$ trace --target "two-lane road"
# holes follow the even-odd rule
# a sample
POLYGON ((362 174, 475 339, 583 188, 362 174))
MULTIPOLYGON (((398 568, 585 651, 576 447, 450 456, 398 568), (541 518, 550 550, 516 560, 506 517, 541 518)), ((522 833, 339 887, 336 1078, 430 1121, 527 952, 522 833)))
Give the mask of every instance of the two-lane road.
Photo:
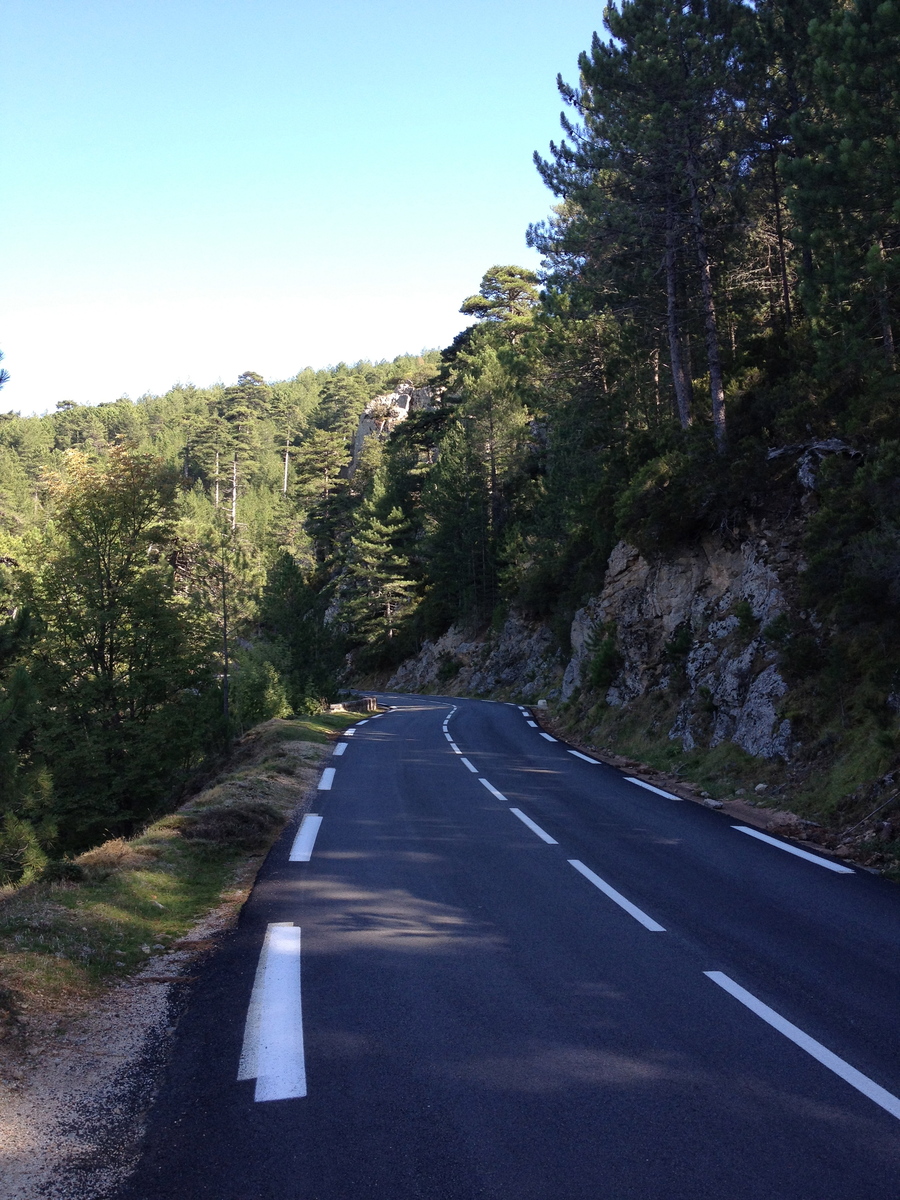
POLYGON ((352 1200, 422 1198, 532 1200, 896 1200, 900 1195, 900 1041, 898 1035, 900 892, 880 879, 814 855, 806 859, 737 828, 720 814, 647 789, 549 739, 516 705, 392 696, 393 711, 359 724, 334 752, 311 819, 288 830, 270 854, 234 935, 206 967, 179 1028, 163 1088, 149 1115, 145 1152, 122 1198, 212 1197, 216 1200, 352 1200))

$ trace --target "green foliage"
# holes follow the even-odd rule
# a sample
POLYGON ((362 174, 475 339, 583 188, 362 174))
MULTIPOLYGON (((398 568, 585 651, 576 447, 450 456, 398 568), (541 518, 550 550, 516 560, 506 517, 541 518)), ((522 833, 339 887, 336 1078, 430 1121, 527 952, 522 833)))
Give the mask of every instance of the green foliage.
POLYGON ((272 718, 283 718, 291 715, 293 707, 289 700, 287 687, 273 661, 273 652, 271 648, 258 646, 240 652, 236 660, 232 686, 232 704, 241 732, 272 718))
POLYGON ((598 691, 604 691, 611 686, 623 663, 622 655, 618 647, 615 622, 608 622, 596 626, 592 629, 586 643, 588 654, 586 677, 592 688, 598 691))
POLYGON ((29 883, 41 876, 48 863, 48 857, 34 828, 30 823, 7 810, 0 826, 0 886, 11 883, 29 883))

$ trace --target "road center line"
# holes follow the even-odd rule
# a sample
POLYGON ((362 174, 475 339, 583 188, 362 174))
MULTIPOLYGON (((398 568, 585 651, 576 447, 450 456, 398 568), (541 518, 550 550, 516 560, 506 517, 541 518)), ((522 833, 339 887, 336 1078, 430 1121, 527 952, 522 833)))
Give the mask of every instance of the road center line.
POLYGON ((569 749, 568 752, 573 755, 586 762, 592 763, 594 765, 599 765, 598 761, 574 749, 569 749))
POLYGON ((336 772, 335 768, 329 767, 324 770, 321 778, 318 783, 317 790, 331 790, 336 772))
POLYGON ((340 742, 336 744, 333 753, 334 756, 342 756, 345 752, 349 743, 344 742, 340 742))
POLYGON ((538 836, 546 843, 554 845, 559 843, 547 833, 518 808, 512 807, 509 811, 516 816, 538 836))
POLYGON ((477 768, 465 757, 461 757, 461 762, 473 773, 477 773, 477 768))
POLYGON ((462 754, 462 752, 456 744, 452 740, 450 743, 450 747, 455 754, 462 754))
POLYGON ((664 928, 644 913, 582 863, 577 860, 567 860, 570 864, 603 893, 626 911, 647 929, 656 932, 665 932, 664 928))
POLYGON ((627 781, 652 792, 665 798, 676 801, 681 801, 682 798, 674 795, 634 777, 625 777, 627 781))
POLYGON ((733 829, 744 833, 777 848, 837 873, 847 873, 854 874, 853 869, 839 863, 835 863, 794 846, 784 843, 753 828, 735 825, 733 829))
POLYGON ((540 736, 545 739, 551 742, 555 742, 558 740, 546 732, 541 732, 540 736))
POLYGON ((302 1021, 300 963, 301 930, 288 922, 268 925, 261 952, 247 1015, 237 1080, 256 1079, 255 1102, 305 1097, 307 1093, 302 1021))
POLYGON ((900 1120, 900 1100, 806 1034, 737 984, 722 972, 706 971, 705 975, 779 1032, 841 1078, 896 1118, 900 1120))
POLYGON ((322 816, 317 814, 309 813, 303 817, 290 852, 289 861, 294 862, 306 862, 310 860, 314 844, 322 822, 322 816))
POLYGON ((490 782, 483 778, 479 778, 479 782, 485 786, 494 796, 505 803, 509 803, 508 799, 491 784, 490 782))
POLYGON ((450 742, 454 741, 453 740, 453 737, 447 732, 445 732, 444 735, 446 739, 450 742))

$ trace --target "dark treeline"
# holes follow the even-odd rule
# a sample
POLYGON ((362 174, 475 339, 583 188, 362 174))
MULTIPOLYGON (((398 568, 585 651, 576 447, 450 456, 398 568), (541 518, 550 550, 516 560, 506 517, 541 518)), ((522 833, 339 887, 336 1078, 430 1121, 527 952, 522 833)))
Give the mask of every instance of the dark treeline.
POLYGON ((86 408, 66 406, 47 418, 5 417, 0 425, 0 500, 5 626, 0 629, 0 756, 9 876, 130 826, 169 801, 192 769, 235 728, 315 704, 332 693, 348 652, 356 672, 386 670, 455 621, 476 629, 499 622, 511 606, 550 623, 563 641, 573 610, 600 585, 609 551, 621 536, 652 552, 711 528, 730 529, 765 499, 769 449, 839 438, 863 453, 834 457, 820 475, 820 508, 808 525, 808 595, 852 673, 844 632, 853 625, 858 662, 870 642, 885 671, 896 658, 900 568, 900 418, 894 323, 900 288, 900 3, 835 0, 636 0, 605 10, 605 31, 579 59, 577 84, 561 81, 564 139, 535 164, 559 203, 527 236, 544 258, 540 274, 509 266, 492 267, 460 311, 475 319, 442 354, 302 374, 274 386, 249 373, 228 389, 175 388, 167 396, 86 408), (386 400, 369 409, 371 436, 352 449, 365 405, 404 382, 431 390, 402 422, 386 400))

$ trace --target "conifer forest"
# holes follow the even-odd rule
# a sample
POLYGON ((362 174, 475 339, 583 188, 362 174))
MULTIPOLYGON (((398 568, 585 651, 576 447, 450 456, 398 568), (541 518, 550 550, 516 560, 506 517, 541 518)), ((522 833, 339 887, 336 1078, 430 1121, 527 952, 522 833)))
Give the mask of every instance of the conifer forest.
POLYGON ((789 684, 820 722, 866 710, 885 770, 900 752, 895 696, 900 675, 900 390, 896 344, 900 303, 900 0, 619 0, 577 64, 561 64, 562 136, 534 156, 549 202, 526 233, 543 266, 490 265, 461 304, 461 333, 446 348, 385 361, 306 370, 277 383, 248 370, 229 386, 174 386, 165 394, 84 406, 61 399, 47 416, 0 415, 0 884, 30 880, 105 838, 127 834, 180 802, 192 779, 241 732, 267 718, 314 711, 360 681, 382 679, 453 624, 478 634, 516 612, 553 630, 563 651, 574 611, 601 588, 610 552, 622 538, 650 557, 706 536, 738 531, 777 491, 782 448, 818 444, 842 448, 822 460, 815 506, 805 513, 801 607, 813 626, 787 618, 767 635, 780 647, 789 684))

